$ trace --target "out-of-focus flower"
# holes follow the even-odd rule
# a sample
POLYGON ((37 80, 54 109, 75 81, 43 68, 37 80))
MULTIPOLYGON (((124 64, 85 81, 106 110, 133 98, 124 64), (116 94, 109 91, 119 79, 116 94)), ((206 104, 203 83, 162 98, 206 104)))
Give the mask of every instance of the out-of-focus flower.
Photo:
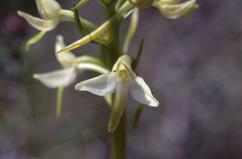
POLYGON ((31 26, 40 31, 40 33, 39 33, 28 40, 25 46, 25 49, 28 50, 32 44, 34 44, 40 40, 46 33, 47 32, 52 30, 58 25, 61 20, 68 20, 64 18, 67 17, 72 16, 72 12, 67 10, 63 10, 58 2, 54 0, 36 0, 36 2, 37 8, 41 18, 35 17, 27 13, 21 11, 17 11, 18 15, 24 18, 31 26))
POLYGON ((149 7, 153 6, 159 9, 162 15, 170 19, 175 19, 181 17, 190 13, 196 9, 198 8, 198 3, 197 5, 196 0, 189 0, 185 2, 181 2, 181 0, 129 0, 129 2, 133 4, 135 6, 141 8, 149 7))
MULTIPOLYGON (((101 73, 106 73, 107 71, 103 66, 102 68, 102 63, 97 59, 89 56, 85 56, 77 57, 73 54, 69 52, 67 52, 60 54, 56 54, 57 59, 61 65, 62 65, 63 69, 46 73, 38 74, 34 74, 33 77, 41 82, 48 87, 51 88, 65 87, 73 83, 75 79, 77 74, 77 70, 92 70, 101 73)), ((62 36, 57 36, 56 45, 56 52, 65 47, 64 41, 62 36)))
POLYGON ((196 0, 190 0, 181 3, 180 0, 154 0, 153 5, 155 7, 159 9, 162 15, 170 19, 175 19, 186 15, 190 13, 196 9, 198 8, 198 3, 197 5, 196 0))
MULTIPOLYGON (((101 61, 95 58, 89 56, 85 56, 77 57, 73 54, 70 52, 65 52, 61 54, 56 54, 57 59, 62 66, 64 68, 62 69, 46 73, 34 74, 33 77, 38 80, 46 86, 50 88, 58 88, 57 95, 56 116, 59 118, 61 114, 62 101, 63 97, 64 87, 71 85, 74 82, 78 72, 78 70, 81 72, 85 70, 91 70, 100 73, 107 73, 108 71, 104 66, 101 61)), ((57 36, 55 50, 55 52, 57 52, 61 49, 65 47, 64 41, 62 36, 57 36)))
POLYGON ((57 1, 53 0, 36 0, 36 3, 38 11, 41 17, 42 18, 38 18, 31 15, 27 13, 20 11, 18 11, 18 15, 22 17, 33 27, 41 31, 49 31, 55 28, 59 22, 60 20, 60 15, 59 13, 61 9, 61 7, 57 1))

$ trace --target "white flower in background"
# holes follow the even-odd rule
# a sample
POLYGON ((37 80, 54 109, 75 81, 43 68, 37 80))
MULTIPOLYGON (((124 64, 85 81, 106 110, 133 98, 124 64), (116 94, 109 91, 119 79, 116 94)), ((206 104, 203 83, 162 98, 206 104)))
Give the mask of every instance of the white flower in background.
POLYGON ((155 7, 159 9, 162 15, 166 17, 171 19, 175 19, 181 17, 190 13, 196 9, 198 8, 198 3, 197 5, 196 0, 189 0, 185 2, 180 3, 182 2, 179 0, 154 0, 153 5, 155 7))
POLYGON ((33 27, 41 31, 49 31, 54 29, 58 24, 60 20, 60 15, 59 13, 61 9, 61 7, 57 1, 53 0, 36 0, 36 3, 38 11, 41 17, 42 18, 38 18, 31 15, 27 13, 20 11, 18 11, 18 15, 22 17, 33 27))
MULTIPOLYGON (((46 86, 50 88, 58 88, 57 92, 56 107, 56 116, 59 118, 61 114, 62 100, 63 99, 64 87, 71 85, 74 82, 77 75, 78 71, 80 71, 80 73, 84 70, 90 70, 95 71, 99 73, 106 73, 109 71, 108 70, 104 68, 102 63, 97 59, 89 56, 83 56, 77 57, 73 54, 69 52, 65 52, 61 54, 56 54, 57 59, 62 66, 63 67, 62 69, 50 72, 37 74, 34 74, 33 77, 38 80, 46 86)), ((55 50, 55 52, 57 52, 65 47, 64 41, 62 36, 57 36, 55 50)))
MULTIPOLYGON (((66 87, 73 83, 77 75, 77 71, 80 70, 80 71, 85 70, 92 70, 101 73, 106 73, 107 71, 98 60, 94 58, 89 56, 85 56, 77 57, 73 54, 69 52, 65 52, 60 54, 56 54, 57 59, 62 66, 64 68, 62 69, 46 73, 36 74, 33 75, 34 78, 38 80, 45 85, 50 88, 66 87)), ((62 36, 57 36, 55 50, 57 52, 63 48, 65 47, 64 41, 62 36)))
POLYGON ((129 92, 134 99, 140 103, 154 107, 158 107, 159 103, 153 96, 150 89, 143 79, 139 76, 136 75, 133 71, 131 67, 131 60, 129 56, 125 55, 122 55, 117 61, 114 65, 111 72, 107 73, 91 79, 78 83, 75 87, 76 90, 83 91, 88 91, 96 95, 102 96, 106 96, 111 94, 116 91, 122 90, 123 94, 127 94, 129 92))

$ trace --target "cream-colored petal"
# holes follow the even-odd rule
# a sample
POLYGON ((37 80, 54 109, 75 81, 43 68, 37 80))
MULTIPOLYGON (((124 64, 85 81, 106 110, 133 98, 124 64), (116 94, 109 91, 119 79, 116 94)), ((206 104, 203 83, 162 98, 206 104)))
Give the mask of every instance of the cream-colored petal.
POLYGON ((111 94, 115 91, 117 82, 116 79, 117 78, 115 73, 111 72, 111 73, 101 75, 97 77, 95 77, 85 81, 83 81, 79 83, 75 86, 75 89, 81 91, 87 91, 92 93, 96 95, 102 96, 106 96, 111 94))
POLYGON ((94 71, 99 73, 104 74, 108 73, 109 71, 103 67, 100 66, 95 64, 89 63, 80 63, 76 65, 77 69, 84 70, 89 70, 94 71))
MULTIPOLYGON (((69 52, 64 52, 66 53, 58 54, 56 54, 57 60, 59 61, 62 66, 66 68, 71 67, 74 65, 76 57, 75 55, 69 52)), ((59 34, 56 38, 55 51, 57 53, 57 52, 65 47, 64 41, 62 36, 60 35, 59 34)))
POLYGON ((35 17, 27 13, 20 11, 17 12, 19 16, 23 17, 31 26, 41 31, 49 31, 55 28, 57 25, 59 21, 58 19, 52 20, 46 20, 35 17))
POLYGON ((190 13, 199 7, 198 6, 196 3, 196 0, 189 0, 189 1, 178 4, 168 4, 158 3, 154 3, 154 6, 157 7, 164 16, 171 19, 175 19, 186 15, 190 13))
POLYGON ((130 88, 131 95, 135 100, 143 104, 148 105, 153 107, 157 107, 159 104, 159 103, 153 96, 150 89, 143 79, 140 77, 138 75, 131 85, 131 90, 130 88))
POLYGON ((54 71, 46 73, 36 74, 33 75, 34 78, 38 80, 42 83, 48 87, 53 88, 61 87, 65 87, 73 83, 75 79, 76 75, 75 70, 74 68, 68 68, 70 69, 66 69, 54 71))
POLYGON ((41 17, 45 19, 54 19, 59 16, 59 12, 61 9, 61 7, 57 1, 53 0, 36 0, 36 3, 38 11, 41 17))

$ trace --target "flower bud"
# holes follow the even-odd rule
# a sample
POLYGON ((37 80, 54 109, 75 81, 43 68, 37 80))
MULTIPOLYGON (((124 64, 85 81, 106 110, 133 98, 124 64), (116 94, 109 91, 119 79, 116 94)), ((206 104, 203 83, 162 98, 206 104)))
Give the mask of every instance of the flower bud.
POLYGON ((137 7, 141 8, 145 8, 148 7, 152 6, 152 5, 154 1, 155 0, 130 0, 128 1, 137 7))
POLYGON ((198 8, 198 3, 197 5, 196 0, 190 0, 186 2, 181 3, 180 4, 178 0, 155 0, 153 4, 153 6, 159 9, 162 15, 170 19, 175 19, 186 15, 190 13, 196 9, 198 8))

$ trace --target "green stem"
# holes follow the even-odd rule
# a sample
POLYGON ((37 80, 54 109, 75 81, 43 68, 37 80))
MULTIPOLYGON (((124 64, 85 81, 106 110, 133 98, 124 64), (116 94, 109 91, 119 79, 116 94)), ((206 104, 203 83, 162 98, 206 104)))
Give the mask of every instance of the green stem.
MULTIPOLYGON (((121 54, 120 50, 119 41, 119 34, 120 24, 122 20, 122 18, 117 17, 112 20, 111 27, 110 25, 108 36, 109 34, 109 45, 107 46, 102 46, 101 49, 102 55, 101 55, 105 62, 108 68, 111 69, 114 64, 117 60, 121 54)), ((111 152, 112 156, 112 159, 125 159, 126 157, 126 120, 125 109, 124 111, 119 124, 116 129, 112 134, 112 148, 111 152)), ((108 18, 112 17, 116 14, 115 5, 114 3, 110 3, 110 5, 105 6, 106 12, 106 14, 108 18)), ((113 101, 113 105, 115 104, 113 101)), ((114 95, 113 98, 115 97, 114 95)))
POLYGON ((113 134, 112 135, 112 159, 125 159, 126 157, 126 116, 125 112, 124 112, 121 119, 119 124, 117 128, 113 134))

